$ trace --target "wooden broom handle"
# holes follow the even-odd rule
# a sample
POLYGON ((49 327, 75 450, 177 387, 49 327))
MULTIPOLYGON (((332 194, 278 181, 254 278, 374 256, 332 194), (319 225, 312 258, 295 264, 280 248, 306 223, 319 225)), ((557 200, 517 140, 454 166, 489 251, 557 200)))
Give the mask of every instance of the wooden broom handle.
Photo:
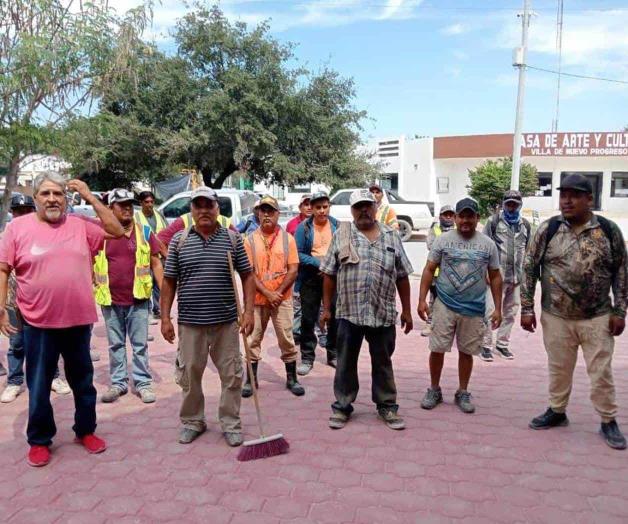
MULTIPOLYGON (((241 332, 244 347, 245 349, 245 358, 247 366, 248 375, 251 379, 251 384, 253 393, 253 397, 256 410, 258 424, 261 438, 265 437, 259 403, 257 388, 255 382, 255 376, 253 372, 247 335, 241 332)), ((238 324, 241 328, 243 321, 243 314, 239 296, 231 252, 228 252, 227 254, 230 273, 235 297, 238 319, 238 324)))

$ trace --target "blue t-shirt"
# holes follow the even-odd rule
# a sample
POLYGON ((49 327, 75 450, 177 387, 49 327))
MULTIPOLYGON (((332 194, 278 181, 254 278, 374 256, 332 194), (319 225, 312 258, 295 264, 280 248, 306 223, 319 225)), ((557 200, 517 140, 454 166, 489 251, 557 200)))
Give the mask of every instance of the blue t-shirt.
POLYGON ((457 313, 468 316, 485 316, 485 298, 487 286, 486 277, 488 269, 500 269, 499 253, 494 242, 484 234, 476 231, 473 237, 466 239, 456 230, 452 230, 436 238, 428 255, 428 259, 440 265, 439 277, 436 281, 436 287, 438 298, 450 309, 457 313))

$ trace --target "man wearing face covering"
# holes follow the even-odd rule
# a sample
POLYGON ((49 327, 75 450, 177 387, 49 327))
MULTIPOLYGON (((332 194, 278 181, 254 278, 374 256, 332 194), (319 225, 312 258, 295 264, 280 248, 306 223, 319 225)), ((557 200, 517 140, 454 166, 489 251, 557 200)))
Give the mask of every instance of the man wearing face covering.
MULTIPOLYGON (((514 190, 505 191, 503 198, 502 210, 493 215, 486 223, 483 232, 495 242, 499 253, 501 270, 503 281, 503 320, 496 336, 495 351, 501 357, 507 360, 512 360, 514 356, 509 348, 510 335, 520 306, 520 285, 522 278, 522 270, 525 254, 530 238, 531 227, 529 222, 521 216, 522 200, 521 192, 514 190)), ((492 349, 493 345, 492 331, 489 326, 486 330, 480 357, 487 362, 493 361, 492 349)), ((494 308, 490 293, 487 293, 487 311, 488 319, 494 308)))
MULTIPOLYGON (((443 205, 440 209, 438 222, 434 222, 429 230, 426 242, 428 252, 430 251, 435 240, 437 238, 444 233, 449 231, 455 228, 455 214, 453 206, 449 205, 443 205)), ((431 333, 431 313, 429 314, 427 324, 421 332, 421 336, 428 337, 431 333)), ((430 313, 433 307, 436 296, 436 284, 434 283, 430 289, 430 313)), ((437 269, 434 275, 435 280, 438 276, 439 270, 437 269)))

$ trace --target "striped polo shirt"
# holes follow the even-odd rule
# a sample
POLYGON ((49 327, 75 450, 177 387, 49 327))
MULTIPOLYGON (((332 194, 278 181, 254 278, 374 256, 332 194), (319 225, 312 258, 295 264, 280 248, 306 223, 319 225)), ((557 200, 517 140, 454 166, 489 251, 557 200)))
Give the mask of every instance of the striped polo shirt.
POLYGON ((227 229, 219 226, 214 234, 206 240, 192 228, 179 253, 178 247, 179 239, 185 230, 176 233, 170 243, 163 276, 177 280, 178 322, 184 324, 207 325, 237 321, 237 312, 234 293, 228 264, 227 253, 231 251, 235 269, 241 274, 253 271, 244 247, 242 239, 239 235, 234 249, 227 229))

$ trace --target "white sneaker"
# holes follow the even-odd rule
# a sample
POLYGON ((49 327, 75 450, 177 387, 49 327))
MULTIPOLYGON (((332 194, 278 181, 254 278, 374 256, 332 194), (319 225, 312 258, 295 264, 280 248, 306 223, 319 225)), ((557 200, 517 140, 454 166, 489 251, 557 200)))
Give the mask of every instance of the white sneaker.
POLYGON ((9 403, 14 401, 24 390, 24 385, 18 385, 8 384, 5 388, 0 396, 0 402, 5 403, 9 403))
POLYGON ((429 324, 427 324, 423 329, 420 334, 424 337, 429 337, 431 334, 431 325, 429 324))
POLYGON ((51 389, 58 394, 62 395, 66 395, 71 393, 71 389, 65 380, 59 377, 54 379, 52 383, 51 389))

